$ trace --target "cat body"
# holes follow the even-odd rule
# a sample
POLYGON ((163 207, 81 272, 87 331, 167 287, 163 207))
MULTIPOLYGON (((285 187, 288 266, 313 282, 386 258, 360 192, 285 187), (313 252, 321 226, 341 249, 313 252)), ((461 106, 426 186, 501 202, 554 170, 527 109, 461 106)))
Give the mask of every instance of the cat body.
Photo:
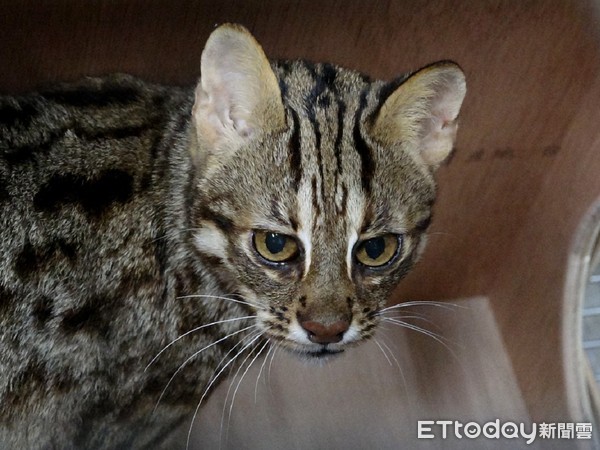
POLYGON ((194 409, 210 388, 246 355, 276 345, 310 358, 330 357, 372 335, 387 297, 421 252, 435 194, 433 172, 451 150, 464 91, 462 72, 452 63, 441 63, 391 83, 372 81, 355 72, 330 65, 293 61, 269 63, 254 39, 240 26, 224 25, 212 33, 203 54, 199 86, 184 88, 152 85, 126 75, 93 78, 18 97, 0 97, 0 442, 3 448, 167 448, 175 431, 190 421, 194 409))

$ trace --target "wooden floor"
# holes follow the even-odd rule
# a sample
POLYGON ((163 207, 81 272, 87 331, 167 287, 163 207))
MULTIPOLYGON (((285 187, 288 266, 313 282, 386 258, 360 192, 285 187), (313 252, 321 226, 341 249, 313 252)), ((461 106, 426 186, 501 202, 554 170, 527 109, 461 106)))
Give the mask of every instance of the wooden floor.
MULTIPOLYGON (((583 380, 579 329, 580 298, 575 288, 585 261, 586 233, 579 225, 600 195, 600 8, 595 1, 498 0, 425 2, 414 0, 330 0, 266 1, 102 0, 93 3, 67 0, 49 2, 0 0, 0 62, 0 92, 18 92, 55 80, 116 71, 133 73, 156 81, 186 83, 197 79, 202 45, 215 24, 228 21, 244 23, 257 37, 269 56, 332 61, 386 79, 439 59, 454 59, 465 69, 468 85, 455 157, 439 172, 440 193, 429 246, 419 267, 402 284, 391 302, 485 297, 489 300, 470 301, 481 315, 457 313, 462 319, 435 317, 444 331, 467 349, 458 353, 463 362, 457 365, 445 349, 411 334, 390 334, 388 341, 398 348, 397 358, 410 361, 425 351, 434 353, 407 370, 407 394, 397 380, 384 380, 377 364, 385 362, 377 348, 356 349, 361 366, 353 367, 350 359, 339 364, 355 389, 379 382, 377 395, 354 403, 343 403, 353 395, 342 382, 323 385, 316 379, 302 392, 315 396, 311 401, 283 393, 278 401, 263 392, 257 409, 271 402, 296 429, 298 417, 310 418, 313 411, 331 420, 329 435, 342 432, 358 439, 356 429, 348 430, 340 413, 362 407, 380 413, 372 426, 385 443, 405 442, 413 429, 415 404, 434 418, 450 413, 461 417, 480 413, 483 404, 507 418, 573 422, 591 420, 583 380)), ((237 442, 237 428, 245 429, 245 421, 233 416, 229 442, 237 442)), ((276 426, 279 419, 262 410, 260 414, 276 426)), ((283 382, 273 375, 272 389, 279 392, 283 382)), ((275 359, 274 373, 284 367, 284 359, 275 359)), ((599 213, 587 225, 600 221, 599 213)))

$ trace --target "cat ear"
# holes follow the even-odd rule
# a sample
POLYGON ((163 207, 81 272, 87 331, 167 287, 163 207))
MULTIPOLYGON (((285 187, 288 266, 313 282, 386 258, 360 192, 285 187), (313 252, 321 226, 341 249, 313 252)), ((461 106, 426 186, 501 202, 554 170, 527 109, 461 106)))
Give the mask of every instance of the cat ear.
POLYGON ((199 151, 220 156, 224 151, 232 152, 258 132, 278 129, 285 127, 285 113, 277 80, 268 60, 259 44, 245 28, 239 25, 225 24, 216 29, 209 37, 201 57, 201 77, 195 92, 195 103, 193 109, 193 120, 199 143, 199 151))
POLYGON ((391 145, 402 142, 407 144, 417 152, 424 163, 432 169, 437 168, 448 156, 452 151, 458 125, 457 119, 466 91, 465 77, 461 69, 453 62, 440 62, 424 68, 409 76, 385 101, 373 123, 373 136, 384 144, 391 145))

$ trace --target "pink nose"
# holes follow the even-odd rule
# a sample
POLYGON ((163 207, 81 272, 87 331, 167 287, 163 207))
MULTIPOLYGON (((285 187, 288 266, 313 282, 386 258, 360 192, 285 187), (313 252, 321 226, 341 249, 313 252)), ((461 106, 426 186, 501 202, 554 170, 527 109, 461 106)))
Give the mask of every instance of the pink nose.
POLYGON ((349 321, 341 320, 327 326, 315 321, 301 321, 300 324, 307 332, 309 340, 314 343, 323 344, 335 343, 340 342, 343 338, 344 333, 349 329, 349 321))

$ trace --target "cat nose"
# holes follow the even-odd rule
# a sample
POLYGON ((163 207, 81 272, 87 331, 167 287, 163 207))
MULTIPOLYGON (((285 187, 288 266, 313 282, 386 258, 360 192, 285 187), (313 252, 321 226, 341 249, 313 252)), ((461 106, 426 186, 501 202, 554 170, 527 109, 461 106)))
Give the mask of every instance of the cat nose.
POLYGON ((300 324, 303 329, 306 330, 309 340, 314 343, 323 344, 327 344, 340 342, 343 338, 344 333, 348 330, 350 325, 348 321, 345 320, 341 320, 328 325, 317 322, 308 320, 310 321, 301 321, 300 324))

